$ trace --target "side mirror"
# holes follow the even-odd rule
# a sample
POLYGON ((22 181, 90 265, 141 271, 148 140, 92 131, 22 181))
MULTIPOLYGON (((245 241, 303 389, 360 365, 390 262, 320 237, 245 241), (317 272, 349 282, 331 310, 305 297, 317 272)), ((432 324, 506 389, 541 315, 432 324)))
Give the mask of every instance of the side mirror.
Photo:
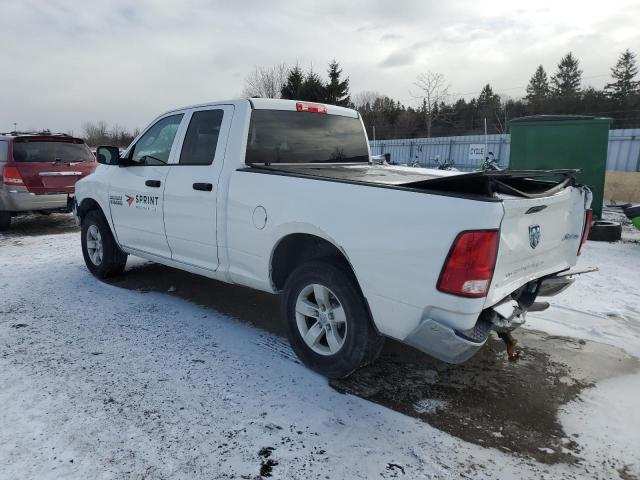
POLYGON ((99 146, 96 151, 97 162, 101 164, 110 165, 118 165, 120 155, 118 147, 112 146, 99 146))

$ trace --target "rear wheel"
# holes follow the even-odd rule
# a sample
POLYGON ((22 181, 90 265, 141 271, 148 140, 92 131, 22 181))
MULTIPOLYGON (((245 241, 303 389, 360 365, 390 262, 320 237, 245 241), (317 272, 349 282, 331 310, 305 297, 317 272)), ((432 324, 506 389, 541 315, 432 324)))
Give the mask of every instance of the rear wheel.
POLYGON ((122 251, 116 243, 109 226, 106 220, 100 211, 96 210, 92 210, 83 217, 81 231, 81 240, 83 256, 88 269, 90 270, 92 274, 101 279, 107 278, 118 274, 122 272, 126 264, 127 254, 122 251))
POLYGON ((10 227, 11 223, 11 212, 5 211, 0 211, 0 231, 8 231, 10 227))
POLYGON ((298 357, 310 368, 330 378, 341 378, 347 376, 359 367, 375 360, 380 353, 384 340, 374 329, 367 309, 359 289, 351 275, 338 266, 328 261, 311 261, 297 268, 290 276, 286 283, 282 303, 282 311, 287 328, 290 342, 298 357))

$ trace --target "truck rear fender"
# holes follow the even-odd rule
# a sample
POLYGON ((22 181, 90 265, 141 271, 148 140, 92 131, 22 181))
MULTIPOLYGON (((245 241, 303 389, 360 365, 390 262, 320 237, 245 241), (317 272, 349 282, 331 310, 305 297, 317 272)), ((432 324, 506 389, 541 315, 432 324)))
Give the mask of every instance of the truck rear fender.
POLYGON ((351 275, 357 287, 360 291, 374 327, 377 330, 367 299, 363 292, 355 270, 345 250, 321 230, 311 226, 308 230, 315 233, 300 233, 300 225, 296 225, 298 232, 282 236, 275 244, 270 256, 269 265, 269 275, 272 288, 276 293, 283 289, 289 276, 299 265, 314 259, 327 259, 339 265, 351 275))

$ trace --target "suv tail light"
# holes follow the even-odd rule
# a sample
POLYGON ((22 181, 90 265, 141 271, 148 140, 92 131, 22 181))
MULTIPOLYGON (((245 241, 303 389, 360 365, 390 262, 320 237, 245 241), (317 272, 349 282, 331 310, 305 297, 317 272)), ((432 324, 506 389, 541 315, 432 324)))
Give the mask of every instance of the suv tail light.
POLYGON ((585 213, 585 219, 582 236, 581 240, 577 254, 579 256, 581 252, 583 246, 586 242, 588 238, 592 223, 593 217, 592 210, 588 209, 585 213))
POLYGON ((5 185, 18 186, 25 186, 25 185, 18 169, 14 166, 5 166, 2 172, 2 181, 5 185))
POLYGON ((321 104, 316 103, 304 102, 296 102, 296 110, 299 112, 322 113, 326 114, 327 110, 326 106, 321 104))
POLYGON ((456 238, 445 262, 438 281, 437 287, 439 291, 459 296, 475 298, 483 297, 487 295, 493 274, 497 256, 498 230, 478 230, 461 232, 456 238))

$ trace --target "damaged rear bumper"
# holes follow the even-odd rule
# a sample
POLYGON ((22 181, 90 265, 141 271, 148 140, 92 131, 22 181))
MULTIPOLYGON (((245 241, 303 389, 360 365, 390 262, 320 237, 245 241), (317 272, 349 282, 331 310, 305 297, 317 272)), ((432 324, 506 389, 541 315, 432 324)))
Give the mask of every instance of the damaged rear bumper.
MULTIPOLYGON (((462 331, 456 330, 430 317, 424 318, 416 328, 402 341, 444 362, 455 364, 463 363, 475 354, 486 342, 492 330, 508 338, 503 338, 508 347, 510 341, 515 348, 515 341, 510 336, 510 332, 524 323, 528 311, 542 311, 549 307, 548 302, 537 302, 535 298, 554 296, 568 288, 575 280, 576 275, 587 273, 597 270, 595 267, 582 270, 566 271, 531 282, 496 304, 483 310, 480 314, 474 327, 468 330, 462 331)), ((510 359, 513 352, 509 352, 510 359)))
POLYGON ((486 335, 483 331, 480 319, 471 332, 459 332, 430 318, 426 318, 421 322, 419 326, 404 339, 404 343, 414 347, 432 356, 448 363, 458 364, 464 362, 474 355, 485 343, 489 334, 490 326, 486 330, 486 335))

